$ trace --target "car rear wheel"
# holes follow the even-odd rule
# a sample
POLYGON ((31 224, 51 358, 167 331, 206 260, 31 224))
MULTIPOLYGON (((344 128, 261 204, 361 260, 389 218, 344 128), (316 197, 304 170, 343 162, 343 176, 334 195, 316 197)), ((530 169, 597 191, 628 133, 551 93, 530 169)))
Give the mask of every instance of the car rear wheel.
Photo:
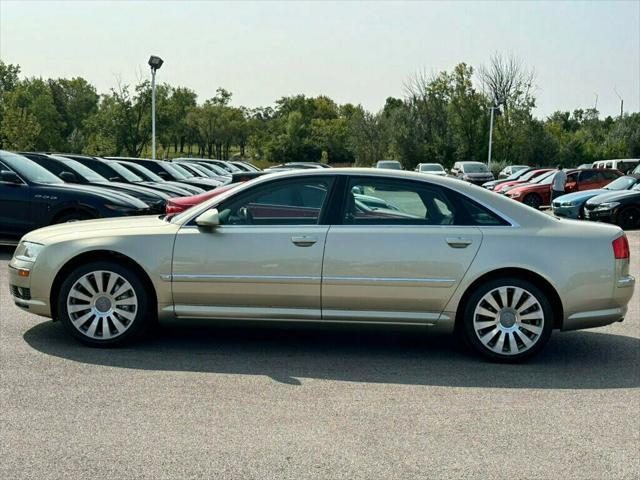
POLYGON ((523 360, 538 352, 549 340, 553 326, 553 315, 551 305, 545 293, 530 282, 517 278, 504 278, 490 281, 478 287, 471 295, 465 305, 463 332, 468 342, 477 352, 489 359, 509 363, 515 363, 523 360))
POLYGON ((149 296, 138 274, 130 269, 113 262, 92 262, 76 269, 65 279, 61 287, 58 299, 58 317, 69 332, 83 343, 94 346, 115 346, 136 338, 150 323, 149 296))
POLYGON ((523 203, 529 206, 538 209, 541 205, 542 201, 541 196, 535 193, 532 193, 527 195, 523 198, 523 203))
POLYGON ((640 208, 634 206, 630 206, 623 209, 618 213, 617 222, 620 227, 625 230, 631 230, 640 228, 640 208))

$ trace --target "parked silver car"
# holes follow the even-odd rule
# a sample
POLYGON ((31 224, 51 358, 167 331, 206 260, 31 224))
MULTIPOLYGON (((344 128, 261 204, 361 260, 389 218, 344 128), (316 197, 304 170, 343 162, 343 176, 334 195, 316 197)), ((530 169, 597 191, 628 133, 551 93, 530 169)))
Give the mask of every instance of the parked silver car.
POLYGON ((153 323, 155 317, 367 323, 412 325, 436 332, 458 332, 480 353, 492 359, 514 363, 540 351, 554 329, 568 330, 606 325, 623 319, 636 282, 629 274, 629 245, 620 227, 557 219, 473 185, 453 179, 408 172, 365 169, 313 169, 266 175, 241 185, 173 217, 154 216, 80 222, 44 228, 25 235, 8 265, 13 302, 30 312, 59 320, 72 335, 88 345, 115 345, 132 339, 153 323))

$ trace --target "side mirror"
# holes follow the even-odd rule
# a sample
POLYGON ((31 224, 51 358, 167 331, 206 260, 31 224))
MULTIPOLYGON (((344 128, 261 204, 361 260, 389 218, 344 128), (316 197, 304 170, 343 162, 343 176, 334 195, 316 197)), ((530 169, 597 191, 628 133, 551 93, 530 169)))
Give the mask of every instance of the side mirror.
POLYGON ((195 219, 196 224, 200 227, 214 229, 220 225, 220 217, 219 213, 217 209, 211 209, 206 211, 200 215, 195 219))
POLYGON ((21 184, 23 183, 19 176, 14 172, 13 171, 5 170, 1 170, 0 173, 0 181, 2 182, 14 184, 21 184))
POLYGON ((71 172, 66 171, 62 171, 59 176, 64 182, 71 183, 77 183, 77 178, 75 174, 71 172))

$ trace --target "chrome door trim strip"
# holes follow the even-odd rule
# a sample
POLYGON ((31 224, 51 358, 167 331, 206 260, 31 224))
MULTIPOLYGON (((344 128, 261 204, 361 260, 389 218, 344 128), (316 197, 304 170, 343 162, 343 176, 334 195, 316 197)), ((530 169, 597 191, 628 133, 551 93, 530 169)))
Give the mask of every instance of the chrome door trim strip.
POLYGON ((379 311, 324 309, 322 309, 322 321, 334 321, 338 322, 349 321, 356 321, 366 323, 395 323, 412 324, 433 325, 437 322, 441 315, 440 313, 430 312, 394 311, 379 311))
POLYGON ((177 318, 199 318, 222 319, 266 320, 320 320, 321 316, 320 309, 292 308, 248 307, 234 306, 224 307, 201 305, 175 305, 174 310, 177 318))
POLYGON ((194 282, 217 283, 280 283, 313 284, 320 283, 321 277, 317 276, 291 275, 234 275, 212 274, 175 274, 170 276, 172 281, 177 282, 194 282))
POLYGON ((322 276, 323 284, 343 285, 347 284, 351 285, 368 286, 423 286, 427 285, 431 287, 440 287, 447 288, 453 286, 457 281, 456 279, 446 278, 418 278, 396 277, 370 277, 348 276, 322 276))

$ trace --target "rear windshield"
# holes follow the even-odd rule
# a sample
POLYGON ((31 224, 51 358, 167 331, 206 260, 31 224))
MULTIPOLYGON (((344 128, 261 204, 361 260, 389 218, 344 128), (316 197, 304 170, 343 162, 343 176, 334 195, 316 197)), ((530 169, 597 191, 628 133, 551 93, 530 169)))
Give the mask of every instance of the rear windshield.
POLYGON ((442 166, 438 164, 421 164, 420 169, 420 171, 434 171, 438 172, 443 170, 442 166))

